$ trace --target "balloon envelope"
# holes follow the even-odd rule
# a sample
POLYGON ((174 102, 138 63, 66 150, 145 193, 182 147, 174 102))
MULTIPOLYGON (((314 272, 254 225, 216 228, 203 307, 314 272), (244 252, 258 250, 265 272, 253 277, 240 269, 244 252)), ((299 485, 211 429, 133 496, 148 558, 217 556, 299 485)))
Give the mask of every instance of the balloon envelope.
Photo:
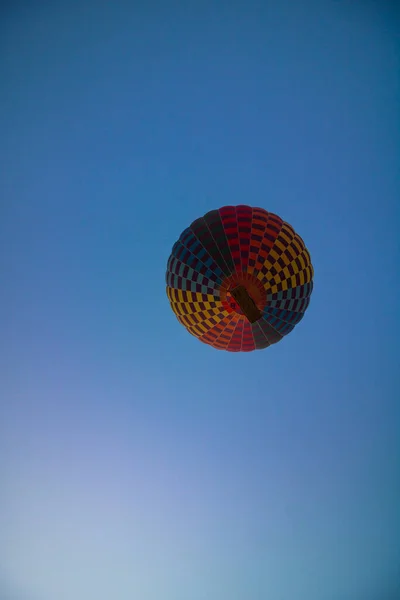
POLYGON ((201 341, 218 349, 230 351, 250 351, 264 348, 279 341, 294 329, 303 317, 309 304, 313 286, 313 270, 310 255, 302 239, 289 224, 276 215, 261 208, 240 205, 226 206, 209 212, 195 221, 183 231, 173 248, 167 264, 166 281, 166 290, 173 311, 182 325, 201 341))

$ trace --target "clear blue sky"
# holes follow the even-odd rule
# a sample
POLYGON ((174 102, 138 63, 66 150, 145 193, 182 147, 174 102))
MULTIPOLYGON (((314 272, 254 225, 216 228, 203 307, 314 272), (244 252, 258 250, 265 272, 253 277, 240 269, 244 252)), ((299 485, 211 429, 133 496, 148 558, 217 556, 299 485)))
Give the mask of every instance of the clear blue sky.
POLYGON ((312 0, 180 2, 13 1, 0 8, 1 315, 0 360, 0 592, 1 600, 390 600, 400 598, 400 513, 399 304, 400 79, 399 12, 395 2, 312 0), (315 289, 306 317, 286 339, 265 351, 231 355, 201 344, 178 323, 165 296, 165 267, 173 243, 190 221, 223 204, 261 205, 291 223, 307 243, 315 268, 315 289))

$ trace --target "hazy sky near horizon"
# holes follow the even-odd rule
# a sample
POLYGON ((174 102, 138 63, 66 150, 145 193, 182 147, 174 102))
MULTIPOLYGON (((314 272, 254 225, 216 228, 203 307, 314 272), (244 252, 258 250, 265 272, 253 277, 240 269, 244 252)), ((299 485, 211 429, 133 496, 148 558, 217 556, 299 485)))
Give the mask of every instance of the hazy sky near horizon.
POLYGON ((0 386, 0 599, 12 600, 398 600, 400 591, 400 517, 399 298, 400 20, 396 2, 364 0, 167 2, 13 1, 0 6, 0 243, 1 247, 0 386), (165 267, 173 243, 188 224, 212 208, 241 203, 267 208, 292 224, 308 245, 315 269, 315 289, 305 318, 286 339, 265 351, 235 354, 213 350, 189 335, 172 314, 165 292, 165 267))

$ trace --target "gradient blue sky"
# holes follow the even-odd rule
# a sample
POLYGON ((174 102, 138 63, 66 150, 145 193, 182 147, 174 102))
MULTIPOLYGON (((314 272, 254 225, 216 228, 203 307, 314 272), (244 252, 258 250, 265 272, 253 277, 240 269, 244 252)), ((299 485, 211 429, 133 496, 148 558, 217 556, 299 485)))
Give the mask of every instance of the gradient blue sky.
POLYGON ((400 591, 400 455, 398 271, 399 253, 400 67, 399 12, 394 1, 311 0, 182 2, 19 1, 3 2, 0 11, 0 114, 1 210, 0 597, 7 600, 398 600, 400 591), (173 243, 190 221, 223 204, 259 205, 289 221, 307 242, 315 268, 315 289, 307 315, 291 335, 269 350, 244 354, 221 353, 198 342, 176 321, 165 295, 164 270, 173 243))

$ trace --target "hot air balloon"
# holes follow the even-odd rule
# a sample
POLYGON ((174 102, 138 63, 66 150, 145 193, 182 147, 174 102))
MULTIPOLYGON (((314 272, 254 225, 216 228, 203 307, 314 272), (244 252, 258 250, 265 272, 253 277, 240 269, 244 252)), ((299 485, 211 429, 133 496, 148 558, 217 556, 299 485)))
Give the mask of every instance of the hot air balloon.
POLYGON ((189 333, 215 348, 235 352, 263 349, 279 341, 293 330, 303 317, 309 304, 313 286, 313 270, 310 255, 302 239, 291 226, 276 215, 261 208, 240 205, 226 206, 209 212, 196 220, 183 232, 173 247, 167 264, 166 281, 166 291, 171 307, 180 323, 185 326, 189 333))

